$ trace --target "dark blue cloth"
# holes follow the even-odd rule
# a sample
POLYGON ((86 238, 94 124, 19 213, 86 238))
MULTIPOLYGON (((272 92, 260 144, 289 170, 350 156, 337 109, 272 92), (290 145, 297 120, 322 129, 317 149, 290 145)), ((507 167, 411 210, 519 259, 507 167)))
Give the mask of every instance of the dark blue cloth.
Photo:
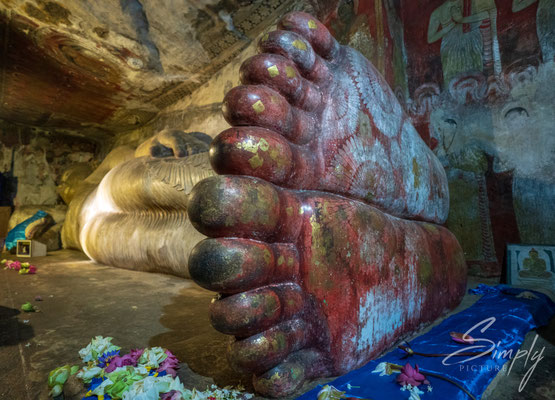
MULTIPOLYGON (((526 356, 515 358, 527 332, 539 326, 546 325, 555 313, 555 303, 547 296, 541 293, 514 288, 506 285, 491 286, 481 285, 471 293, 484 295, 474 305, 446 319, 427 333, 411 340, 410 344, 413 351, 424 353, 450 354, 458 350, 472 352, 486 352, 491 349, 494 353, 471 360, 467 357, 453 357, 445 361, 450 365, 444 365, 445 357, 426 357, 414 355, 407 358, 404 351, 397 349, 376 360, 329 383, 349 396, 377 400, 408 399, 410 393, 400 391, 400 385, 396 383, 397 373, 383 376, 371 372, 383 361, 405 366, 408 361, 413 367, 417 363, 425 376, 427 371, 438 374, 458 383, 479 399, 498 372, 504 369, 508 370, 514 360, 514 370, 528 371, 542 350, 539 346, 523 349, 531 352, 525 367, 526 356), (454 342, 449 335, 453 332, 467 333, 475 339, 474 345, 464 345, 454 342), (538 298, 516 297, 525 291, 530 292, 538 298)), ((420 396, 424 400, 465 400, 470 397, 454 385, 441 379, 431 376, 427 376, 433 388, 432 392, 427 392, 426 384, 419 387, 426 393, 420 396)), ((322 389, 321 385, 299 397, 303 400, 316 399, 318 392, 322 389)))
POLYGON ((11 250, 12 248, 16 247, 18 240, 26 240, 25 232, 26 228, 33 222, 45 217, 49 214, 39 209, 33 216, 18 224, 13 229, 8 232, 5 242, 5 246, 7 250, 11 250))

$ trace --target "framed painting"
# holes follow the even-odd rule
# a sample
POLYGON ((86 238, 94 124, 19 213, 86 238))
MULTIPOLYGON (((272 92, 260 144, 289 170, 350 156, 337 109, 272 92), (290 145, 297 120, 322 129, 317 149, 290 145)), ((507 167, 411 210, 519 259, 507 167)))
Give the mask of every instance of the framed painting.
POLYGON ((17 240, 16 255, 19 257, 36 257, 45 256, 47 253, 47 247, 45 244, 38 242, 34 240, 17 240))
POLYGON ((511 285, 533 289, 546 289, 555 292, 555 245, 512 244, 508 244, 506 261, 507 283, 511 285))
POLYGON ((17 243, 16 255, 19 257, 31 257, 31 249, 32 243, 31 245, 31 240, 18 240, 17 243))

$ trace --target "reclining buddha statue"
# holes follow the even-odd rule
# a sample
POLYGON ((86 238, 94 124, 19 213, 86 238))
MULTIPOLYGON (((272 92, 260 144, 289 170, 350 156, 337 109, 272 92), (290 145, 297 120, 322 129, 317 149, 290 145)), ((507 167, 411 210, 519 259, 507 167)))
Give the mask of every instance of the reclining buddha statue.
POLYGON ((70 207, 62 231, 63 247, 81 250, 97 262, 118 267, 137 270, 167 273, 188 278, 187 259, 192 247, 204 237, 191 226, 186 213, 188 193, 199 179, 213 175, 208 159, 208 145, 212 138, 200 132, 187 133, 178 130, 163 130, 134 150, 126 146, 118 147, 111 151, 96 170, 80 183, 75 183, 70 174, 66 176, 59 189, 63 198, 70 207))
POLYGON ((221 294, 211 305, 211 321, 215 329, 237 339, 230 345, 228 359, 235 370, 252 373, 255 390, 267 397, 289 396, 311 379, 342 374, 366 364, 398 340, 458 305, 466 289, 466 266, 462 250, 454 236, 442 226, 447 217, 449 197, 446 174, 439 160, 421 139, 388 85, 371 63, 351 47, 340 45, 320 22, 308 14, 296 12, 284 16, 277 30, 263 36, 259 43, 260 53, 245 61, 240 70, 242 85, 231 89, 223 100, 223 115, 232 127, 219 134, 208 147, 194 134, 161 133, 135 150, 115 149, 75 192, 63 234, 66 246, 80 248, 96 261, 127 268, 165 272, 190 277, 201 286, 221 294), (217 175, 210 171, 208 158, 217 175))

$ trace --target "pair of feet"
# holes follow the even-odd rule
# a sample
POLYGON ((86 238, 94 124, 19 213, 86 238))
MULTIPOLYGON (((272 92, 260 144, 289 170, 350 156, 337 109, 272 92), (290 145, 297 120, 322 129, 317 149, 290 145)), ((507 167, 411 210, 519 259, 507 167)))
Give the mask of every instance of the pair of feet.
POLYGON ((211 163, 220 175, 197 183, 189 198, 188 213, 193 225, 209 238, 197 244, 189 259, 189 273, 199 285, 223 294, 211 307, 211 319, 215 329, 238 338, 230 347, 229 360, 236 369, 253 373, 255 389, 264 396, 281 397, 296 391, 307 379, 344 373, 360 366, 387 348, 395 339, 457 305, 464 292, 466 269, 462 252, 452 233, 430 222, 443 223, 448 211, 448 188, 443 168, 405 117, 396 98, 373 66, 352 48, 340 46, 322 24, 306 13, 290 13, 280 22, 279 30, 266 35, 260 42, 261 53, 246 61, 241 68, 242 85, 229 91, 224 101, 224 116, 233 127, 221 133, 211 144, 211 163))

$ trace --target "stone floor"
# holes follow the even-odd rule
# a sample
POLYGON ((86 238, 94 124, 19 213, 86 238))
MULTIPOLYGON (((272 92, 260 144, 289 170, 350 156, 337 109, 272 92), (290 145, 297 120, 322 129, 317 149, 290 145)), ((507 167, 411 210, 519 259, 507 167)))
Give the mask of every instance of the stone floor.
MULTIPOLYGON (((209 324, 208 307, 213 294, 186 280, 170 276, 122 270, 92 263, 81 252, 59 251, 31 261, 40 268, 36 275, 19 275, 13 271, 0 270, 0 399, 13 400, 47 399, 46 379, 49 371, 58 366, 79 363, 78 350, 83 347, 96 335, 110 336, 126 351, 133 347, 162 346, 168 348, 183 362, 179 376, 186 386, 202 389, 213 383, 223 386, 240 384, 250 389, 249 377, 236 374, 227 365, 225 351, 229 338, 215 331, 209 324), (35 313, 23 313, 19 307, 29 300, 41 310, 35 313), (33 301, 38 294, 44 301, 33 301)), ((500 373, 482 398, 487 400, 536 399, 555 400, 555 383, 552 372, 555 368, 555 320, 551 325, 538 331, 539 336, 533 348, 540 350, 544 347, 543 358, 538 364, 524 390, 519 394, 519 383, 532 364, 517 363, 510 375, 500 373)), ((78 399, 80 386, 69 386, 70 394, 66 399, 78 399)), ((458 310, 471 305, 478 296, 466 296, 458 310)), ((522 347, 528 349, 532 346, 536 333, 531 331, 522 347)), ((317 383, 312 383, 303 389, 308 390, 317 383)), ((469 286, 477 285, 478 281, 470 281, 469 286)))

